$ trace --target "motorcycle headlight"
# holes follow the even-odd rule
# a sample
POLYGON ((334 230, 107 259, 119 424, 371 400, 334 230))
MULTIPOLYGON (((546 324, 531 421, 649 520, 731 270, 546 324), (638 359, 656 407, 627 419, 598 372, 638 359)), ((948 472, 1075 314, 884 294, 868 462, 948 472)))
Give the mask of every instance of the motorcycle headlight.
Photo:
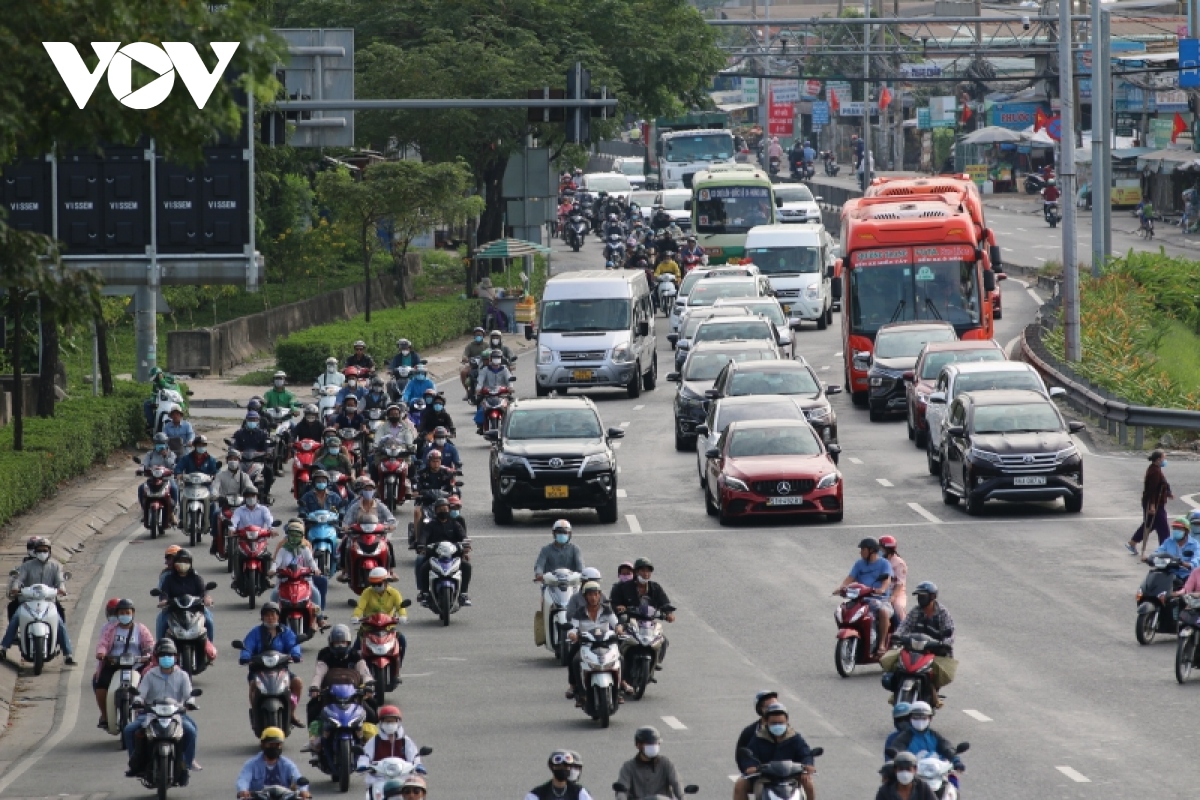
POLYGON ((819 480, 816 486, 817 489, 825 489, 835 486, 841 478, 840 473, 835 471, 824 476, 819 480))
POLYGON ((724 476, 724 482, 727 488, 737 491, 741 491, 745 492, 749 491, 748 485, 743 481, 737 478, 730 476, 724 476))
POLYGON ((554 351, 548 347, 540 344, 538 348, 537 363, 540 364, 549 364, 553 362, 554 358, 554 351))
POLYGON ((634 359, 629 344, 623 344, 615 347, 612 351, 612 361, 615 363, 631 363, 634 359))

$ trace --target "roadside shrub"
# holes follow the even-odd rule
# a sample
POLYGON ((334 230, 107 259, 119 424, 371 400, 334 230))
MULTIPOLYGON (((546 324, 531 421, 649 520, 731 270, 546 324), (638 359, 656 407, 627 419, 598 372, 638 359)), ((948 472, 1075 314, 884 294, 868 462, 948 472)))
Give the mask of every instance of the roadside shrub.
POLYGON ((80 475, 115 450, 135 443, 144 430, 141 402, 148 394, 147 388, 130 382, 120 381, 114 384, 114 394, 109 397, 83 396, 58 403, 54 418, 25 418, 25 451, 13 452, 11 424, 0 431, 0 525, 54 494, 62 482, 80 475))
POLYGON ((280 339, 275 346, 276 365, 293 377, 293 382, 299 385, 311 380, 324 370, 324 360, 332 355, 342 361, 352 353, 353 342, 360 339, 367 343, 367 352, 379 362, 394 355, 396 339, 403 337, 410 339, 418 353, 467 332, 478 322, 482 315, 480 301, 457 298, 445 298, 410 304, 407 308, 393 308, 372 312, 372 322, 368 325, 361 314, 351 320, 316 326, 280 339))
POLYGON ((1155 306, 1187 326, 1192 331, 1200 334, 1200 262, 1183 257, 1170 257, 1161 250, 1157 253, 1131 251, 1123 257, 1113 260, 1111 266, 1112 271, 1129 276, 1149 293, 1155 306))

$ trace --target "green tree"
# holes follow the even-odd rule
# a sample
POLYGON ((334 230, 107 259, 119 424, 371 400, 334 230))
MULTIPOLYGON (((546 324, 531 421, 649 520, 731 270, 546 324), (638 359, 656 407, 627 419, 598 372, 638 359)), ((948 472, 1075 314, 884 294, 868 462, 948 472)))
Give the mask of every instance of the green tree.
POLYGON ((386 196, 378 182, 371 180, 370 170, 365 171, 361 179, 354 179, 347 168, 325 171, 317 177, 317 194, 322 203, 332 210, 336 224, 352 234, 361 254, 364 276, 365 306, 365 320, 369 325, 371 312, 371 263, 374 256, 383 246, 378 234, 379 227, 385 220, 389 212, 386 196))

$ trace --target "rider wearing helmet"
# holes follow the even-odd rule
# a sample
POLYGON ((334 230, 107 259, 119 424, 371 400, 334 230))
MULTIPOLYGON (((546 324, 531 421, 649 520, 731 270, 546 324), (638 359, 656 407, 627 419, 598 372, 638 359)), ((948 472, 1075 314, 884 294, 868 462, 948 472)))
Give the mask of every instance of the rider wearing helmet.
POLYGON ((192 554, 187 549, 181 549, 175 554, 172 564, 172 570, 160 578, 160 599, 158 605, 161 610, 158 616, 156 630, 156 638, 160 640, 166 636, 168 621, 167 613, 172 600, 177 597, 188 596, 203 598, 203 607, 206 624, 208 642, 213 642, 215 630, 211 609, 213 600, 205 588, 206 584, 200 574, 194 571, 192 554))
POLYGON ((524 800, 593 800, 591 796, 584 787, 570 780, 573 768, 582 766, 572 751, 560 750, 552 752, 547 763, 552 775, 551 780, 530 790, 524 800))
POLYGON ((284 732, 276 727, 269 727, 264 729, 260 737, 261 752, 246 762, 242 768, 236 782, 237 797, 241 800, 248 800, 254 792, 262 791, 269 785, 280 785, 297 792, 300 798, 310 798, 307 786, 299 786, 302 776, 296 764, 282 754, 285 738, 284 732))
MULTIPOLYGON (((159 432, 154 435, 152 451, 141 457, 139 474, 146 474, 150 468, 158 466, 165 467, 173 473, 176 465, 176 456, 168 447, 168 437, 165 433, 159 432)), ((170 502, 167 511, 167 527, 177 524, 175 510, 178 506, 179 501, 178 488, 173 478, 168 480, 170 502)), ((148 508, 145 483, 138 486, 138 497, 143 513, 143 526, 149 529, 149 521, 147 516, 148 508)))
POLYGON ((765 708, 778 700, 778 692, 774 690, 766 690, 756 693, 754 708, 756 716, 756 720, 745 727, 739 735, 735 748, 735 761, 739 758, 738 754, 741 749, 747 747, 760 728, 766 726, 765 715, 765 708))
POLYGON ((431 446, 424 455, 423 461, 427 466, 429 453, 435 450, 441 451, 443 465, 461 472, 463 466, 459 452, 454 444, 450 439, 450 431, 444 426, 440 425, 433 429, 431 446))
POLYGON ((359 403, 363 400, 367 392, 366 379, 362 378, 356 379, 348 376, 345 383, 341 388, 335 398, 335 410, 343 410, 346 403, 349 398, 354 397, 359 403))
POLYGON ((341 511, 344 501, 341 495, 331 487, 329 474, 323 469, 318 469, 312 473, 312 486, 299 501, 300 510, 306 516, 312 512, 320 510, 341 511))
POLYGON ((893 580, 891 596, 892 605, 897 619, 903 620, 907 612, 907 583, 907 563, 898 555, 897 546, 897 539, 890 535, 884 535, 879 538, 883 556, 891 565, 893 573, 893 580))
POLYGON ((662 738, 657 729, 648 725, 637 729, 634 738, 637 755, 623 764, 617 780, 627 791, 617 792, 616 799, 621 800, 660 797, 683 798, 684 794, 675 766, 668 758, 660 754, 662 738))
MULTIPOLYGON (((117 619, 117 606, 120 601, 120 598, 110 598, 107 602, 105 607, 107 623, 115 623, 117 619)), ((32 558, 32 554, 25 559, 26 560, 32 558)))
POLYGON ((859 583, 872 588, 872 596, 869 601, 875 616, 878 629, 878 643, 875 654, 880 658, 886 651, 886 645, 893 609, 888 601, 891 591, 891 584, 893 575, 890 563, 880 555, 881 546, 878 540, 871 538, 865 538, 859 542, 860 558, 852 567, 850 573, 833 593, 835 596, 852 583, 859 583))
POLYGON ((391 779, 384 784, 382 792, 384 798, 416 798, 420 800, 426 797, 427 791, 427 782, 423 775, 414 773, 402 780, 398 779, 391 779))
MULTIPOLYGON (((333 626, 328 635, 328 645, 317 652, 314 676, 309 686, 309 700, 306 711, 309 724, 319 719, 322 707, 321 696, 323 690, 333 683, 352 683, 358 686, 372 680, 372 674, 359 649, 354 646, 354 639, 348 625, 338 624, 333 626)), ((373 695, 364 698, 364 707, 368 709, 368 716, 374 718, 373 695)))
MULTIPOLYGON (((9 585, 9 594, 12 599, 8 608, 9 623, 0 646, 0 660, 6 659, 6 651, 15 642, 19 623, 17 611, 20 605, 19 594, 21 588, 41 584, 55 588, 61 596, 65 593, 65 577, 61 563, 51 557, 52 545, 48 539, 38 537, 27 542, 27 550, 32 549, 33 558, 23 561, 15 572, 9 585)), ((74 665, 73 650, 67 631, 65 620, 65 612, 60 603, 56 602, 59 620, 57 637, 64 654, 64 660, 67 665, 74 665)))
POLYGON ((179 545, 171 545, 166 548, 164 552, 164 567, 160 572, 158 579, 158 588, 161 590, 163 582, 167 575, 172 574, 174 570, 173 567, 175 557, 183 548, 179 545))
POLYGON ((183 418, 183 409, 177 404, 172 404, 169 409, 169 419, 164 422, 161 432, 165 434, 169 439, 179 439, 184 448, 191 446, 195 433, 193 428, 189 422, 183 418))
POLYGON ((325 360, 325 372, 318 376, 314 384, 315 387, 320 388, 327 386, 343 387, 345 383, 345 377, 339 369, 337 359, 331 356, 325 360))
POLYGON ((431 549, 441 542, 449 542, 459 545, 463 552, 461 564, 461 582, 459 602, 466 607, 472 605, 468 595, 473 569, 469 556, 469 548, 463 546, 467 541, 467 535, 462 520, 451 517, 449 498, 440 497, 434 501, 434 519, 421 525, 416 545, 418 555, 414 569, 419 592, 418 602, 424 604, 428 602, 428 588, 429 576, 427 566, 431 549))
POLYGON ((899 734, 908 728, 910 716, 912 712, 912 707, 909 703, 901 701, 893 706, 893 711, 892 713, 894 729, 885 740, 884 749, 885 760, 888 756, 888 750, 897 751, 894 743, 899 734))
POLYGON ((446 397, 439 392, 430 398, 428 391, 425 396, 427 407, 421 418, 418 430, 421 437, 427 442, 433 438, 433 433, 437 427, 445 427, 453 435, 457 432, 453 420, 446 408, 446 397))
MULTIPOLYGON (((814 757, 811 749, 799 732, 790 725, 790 718, 787 708, 778 702, 772 702, 764 710, 764 722, 750 742, 747 748, 753 757, 738 756, 738 765, 743 775, 753 776, 761 765, 774 761, 792 761, 804 765, 805 771, 798 777, 806 798, 816 798, 811 775, 814 771, 814 757)), ((735 782, 734 795, 735 800, 746 800, 750 796, 754 780, 743 777, 735 782)))
POLYGON ((345 367, 350 367, 365 368, 372 371, 376 368, 373 358, 366 354, 366 343, 362 340, 354 341, 353 348, 353 354, 346 359, 345 367))
POLYGON ((467 393, 463 400, 470 401, 470 381, 472 370, 471 359, 476 358, 482 359, 483 353, 489 349, 489 345, 485 340, 486 330, 478 326, 474 329, 472 340, 465 346, 461 362, 463 366, 460 369, 460 381, 467 393))
MULTIPOLYGON (((506 364, 502 352, 498 349, 491 349, 488 354, 488 360, 485 366, 479 370, 476 388, 482 399, 488 391, 508 390, 513 376, 506 364)), ((485 410, 485 403, 481 401, 478 405, 474 418, 478 433, 482 435, 485 410)), ((422 428, 426 427, 423 420, 422 428)))
MULTIPOLYGON (((243 453, 253 451, 259 454, 265 454, 270 452, 271 447, 269 434, 260 427, 260 414, 254 410, 247 413, 243 427, 236 432, 233 438, 232 446, 243 453)), ((271 503, 270 495, 275 476, 272 468, 269 463, 264 462, 262 473, 265 502, 271 503)))
MULTIPOLYGON (((320 568, 313 555, 311 545, 305 538, 305 522, 300 519, 292 519, 286 524, 284 540, 276 547, 273 564, 268 573, 272 578, 281 569, 295 567, 311 569, 312 574, 305 579, 311 589, 311 601, 324 610, 328 591, 328 577, 321 575, 320 568)), ((279 602, 279 592, 277 588, 272 594, 271 601, 279 602)), ((318 620, 324 625, 324 616, 320 615, 318 620)))
POLYGON ((956 771, 965 771, 965 767, 954 747, 945 737, 939 734, 930 727, 934 711, 929 704, 923 701, 918 701, 911 704, 909 721, 907 726, 899 730, 891 745, 895 751, 912 753, 920 759, 924 754, 935 755, 952 763, 956 771))
POLYGON ((348 452, 344 447, 341 439, 333 429, 327 429, 323 441, 324 446, 315 459, 315 466, 321 469, 329 471, 335 471, 348 476, 353 476, 353 466, 348 452))
MULTIPOLYGON (((952 682, 959 662, 953 658, 954 623, 947 611, 937 600, 938 590, 936 584, 924 580, 914 590, 918 608, 911 609, 895 633, 895 640, 915 634, 925 635, 948 647, 947 655, 936 655, 930 674, 934 692, 933 704, 936 708, 942 706, 937 694, 942 687, 952 682)), ((880 664, 886 674, 893 671, 899 658, 899 650, 893 650, 880 659, 880 664)))
MULTIPOLYGON (((623 627, 609 604, 604 601, 600 584, 594 581, 590 581, 583 584, 581 591, 585 599, 585 605, 568 620, 571 626, 566 638, 573 644, 568 674, 571 690, 567 694, 568 699, 574 698, 578 707, 584 707, 585 689, 581 681, 581 651, 582 642, 580 631, 603 625, 618 634, 623 633, 623 627)), ((624 695, 618 692, 618 703, 624 703, 624 695)))
POLYGON ((436 384, 429 378, 426 364, 419 363, 414 367, 402 397, 403 401, 411 405, 413 401, 424 396, 425 391, 432 389, 436 394, 436 384))
MULTIPOLYGON (((357 761, 358 768, 363 769, 386 758, 400 758, 416 766, 422 763, 418 746, 405 732, 402 722, 402 713, 397 705, 386 705, 379 709, 378 735, 372 738, 363 746, 357 761)), ((368 788, 384 780, 381 776, 374 776, 368 773, 366 781, 368 788)))
POLYGON ((488 356, 493 355, 496 351, 500 351, 505 366, 510 368, 516 359, 516 357, 511 349, 503 343, 503 336, 501 330, 495 329, 489 332, 489 349, 488 356))
POLYGON ((136 653, 142 663, 149 660, 154 651, 155 640, 150 630, 143 624, 134 620, 135 607, 132 600, 124 598, 114 600, 116 621, 106 623, 101 630, 96 650, 96 668, 92 681, 92 687, 100 712, 100 719, 97 727, 103 729, 108 728, 107 709, 108 686, 119 667, 119 657, 128 653, 136 653))
MULTIPOLYGON (((254 627, 242 641, 243 646, 239 655, 239 664, 243 666, 250 665, 255 657, 267 651, 275 651, 288 656, 294 664, 303 661, 300 646, 295 634, 290 627, 280 624, 281 610, 278 602, 270 601, 261 605, 260 612, 261 624, 254 627)), ((303 681, 289 670, 290 688, 292 696, 299 697, 303 691, 303 681)), ((252 668, 247 674, 250 708, 256 707, 256 690, 252 668)), ((291 707, 293 725, 300 725, 295 720, 295 708, 291 707)))
POLYGON ((584 566, 581 550, 571 542, 572 527, 569 521, 560 518, 552 526, 553 541, 543 546, 535 562, 533 582, 540 582, 544 574, 560 569, 566 569, 576 572, 582 572, 584 566))
MULTIPOLYGON (((138 693, 143 709, 151 708, 160 701, 170 699, 181 705, 186 703, 191 699, 192 685, 189 675, 177 665, 177 648, 172 640, 161 638, 154 647, 154 654, 157 660, 156 665, 146 670, 138 686, 138 693)), ((136 777, 144 771, 147 759, 144 730, 147 724, 148 712, 144 711, 124 728, 123 737, 125 749, 129 756, 129 767, 126 777, 136 777)), ((186 786, 189 781, 189 770, 195 768, 195 755, 197 744, 197 728, 185 712, 181 717, 183 731, 180 748, 177 752, 176 776, 179 786, 186 786)))
MULTIPOLYGON (((566 616, 570 618, 587 604, 582 592, 575 592, 571 597, 565 610, 566 616)), ((593 567, 585 567, 580 574, 581 585, 590 582, 595 582, 602 585, 602 576, 601 571, 593 567)), ((602 592, 602 602, 611 603, 610 597, 605 597, 602 592)))
MULTIPOLYGON (((395 617, 400 625, 406 625, 408 621, 407 613, 401 593, 396 587, 387 585, 390 579, 388 570, 383 567, 374 567, 368 575, 368 589, 362 592, 352 616, 352 622, 356 624, 364 618, 379 614, 395 617)), ((397 630, 400 653, 397 667, 402 666, 406 645, 406 637, 397 630)))
POLYGON ((287 374, 282 371, 276 371, 273 376, 271 389, 264 394, 264 407, 269 408, 280 408, 290 410, 298 405, 295 395, 286 389, 287 374))
POLYGON ((368 391, 366 395, 363 399, 363 409, 364 414, 373 409, 377 409, 384 410, 391 402, 391 397, 386 393, 385 383, 382 377, 377 375, 371 379, 368 391))
MULTIPOLYGON (((342 410, 330 425, 337 430, 351 429, 362 433, 368 430, 369 420, 360 410, 360 405, 365 406, 367 401, 364 399, 361 404, 359 398, 353 395, 349 395, 345 399, 342 410)), ((379 402, 384 404, 386 396, 379 402)))
POLYGON ((295 423, 291 429, 291 437, 294 442, 308 439, 319 442, 323 439, 324 424, 320 417, 319 409, 314 403, 304 406, 302 419, 295 423))
POLYGON ((421 357, 413 347, 412 342, 405 338, 401 338, 397 340, 397 353, 394 355, 389 364, 389 370, 394 371, 403 366, 412 368, 421 362, 421 357))

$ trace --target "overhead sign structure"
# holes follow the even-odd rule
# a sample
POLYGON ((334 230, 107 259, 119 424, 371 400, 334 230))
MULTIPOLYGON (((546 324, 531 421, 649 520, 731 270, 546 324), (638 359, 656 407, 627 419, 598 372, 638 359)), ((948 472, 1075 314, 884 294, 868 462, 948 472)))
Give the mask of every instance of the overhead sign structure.
MULTIPOLYGON (((289 59, 283 70, 284 91, 288 100, 354 100, 354 55, 355 47, 354 30, 350 28, 319 29, 277 29, 273 31, 288 42, 289 59)), ((296 147, 354 147, 354 114, 352 110, 339 109, 334 111, 312 111, 286 112, 286 120, 295 128, 285 136, 287 144, 296 147)), ((264 119, 262 134, 268 142, 281 144, 286 131, 284 114, 271 114, 264 119)))

